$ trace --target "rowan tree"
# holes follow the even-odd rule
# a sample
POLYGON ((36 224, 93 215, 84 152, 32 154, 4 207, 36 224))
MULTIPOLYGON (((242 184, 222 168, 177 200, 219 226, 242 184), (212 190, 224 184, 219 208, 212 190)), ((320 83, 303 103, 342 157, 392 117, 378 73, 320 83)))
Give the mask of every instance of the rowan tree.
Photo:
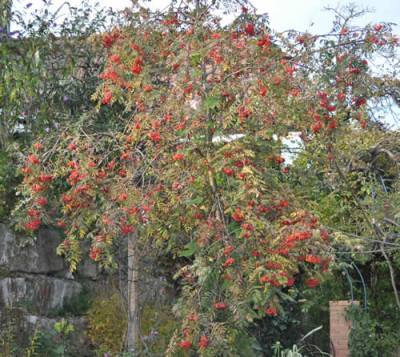
POLYGON ((129 278, 129 321, 127 344, 132 347, 140 338, 138 276, 141 256, 170 256, 180 260, 175 277, 181 285, 180 296, 173 311, 182 321, 182 329, 175 332, 167 352, 170 356, 180 350, 194 350, 205 356, 244 354, 250 350, 250 339, 246 339, 246 328, 254 319, 283 313, 278 300, 289 297, 297 280, 309 289, 317 286, 330 259, 329 234, 319 224, 318 216, 305 208, 307 197, 296 194, 289 179, 290 167, 282 156, 281 139, 291 131, 299 131, 304 142, 320 145, 326 164, 336 167, 335 150, 342 133, 348 130, 369 130, 366 96, 373 96, 370 83, 373 77, 366 58, 377 51, 391 55, 397 44, 388 25, 377 25, 355 30, 345 25, 322 37, 295 33, 275 34, 270 30, 264 16, 258 16, 247 3, 229 3, 225 10, 237 17, 230 25, 222 26, 214 11, 223 4, 189 1, 183 5, 173 1, 167 13, 154 13, 136 4, 125 12, 125 21, 103 35, 102 42, 107 49, 107 64, 101 77, 103 81, 92 99, 98 102, 98 107, 124 108, 125 125, 122 130, 97 131, 89 125, 61 128, 56 135, 44 137, 34 144, 23 168, 25 179, 22 189, 25 200, 19 208, 27 213, 17 224, 33 233, 42 223, 49 224, 55 220, 65 229, 66 240, 57 248, 74 270, 81 257, 80 240, 89 240, 92 244, 90 257, 105 267, 112 266, 117 243, 125 236, 128 240, 129 278))

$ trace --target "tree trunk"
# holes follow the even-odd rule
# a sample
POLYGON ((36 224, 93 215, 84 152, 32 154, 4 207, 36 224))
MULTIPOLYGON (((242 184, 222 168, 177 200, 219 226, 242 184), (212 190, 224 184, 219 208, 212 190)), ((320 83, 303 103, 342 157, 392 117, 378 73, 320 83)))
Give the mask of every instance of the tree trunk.
POLYGON ((0 109, 0 148, 2 149, 6 149, 7 137, 7 126, 5 125, 6 121, 6 115, 4 107, 3 109, 0 109))
POLYGON ((385 259, 389 269, 390 278, 394 294, 396 302, 398 309, 400 309, 400 299, 397 290, 397 288, 395 280, 395 275, 390 259, 387 254, 385 250, 384 245, 383 243, 380 243, 380 247, 383 255, 385 259))
POLYGON ((128 236, 128 327, 127 331, 126 342, 128 349, 138 348, 140 341, 140 322, 139 299, 139 282, 138 261, 137 246, 136 242, 137 238, 137 230, 128 236))

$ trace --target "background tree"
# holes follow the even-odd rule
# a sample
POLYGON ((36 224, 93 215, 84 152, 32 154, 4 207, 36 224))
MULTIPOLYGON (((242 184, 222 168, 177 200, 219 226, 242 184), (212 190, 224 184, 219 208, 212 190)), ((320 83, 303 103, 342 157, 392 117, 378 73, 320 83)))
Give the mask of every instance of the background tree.
MULTIPOLYGON (((0 219, 6 220, 15 202, 15 190, 20 172, 16 169, 18 152, 31 144, 36 137, 58 129, 61 124, 72 125, 93 120, 89 113, 93 106, 89 98, 100 81, 98 77, 103 65, 100 47, 96 49, 90 43, 97 32, 104 29, 106 16, 90 7, 87 3, 83 3, 81 9, 71 8, 66 4, 52 12, 48 4, 33 13, 29 13, 29 3, 21 12, 13 11, 7 7, 1 9, 5 11, 9 9, 7 21, 11 21, 13 30, 0 33, 0 72, 1 76, 0 85, 0 199, 2 203, 0 211, 0 219), (59 15, 61 10, 70 14, 62 20, 59 15)), ((96 125, 100 127, 107 122, 107 111, 103 111, 97 118, 96 125)))
MULTIPOLYGON (((347 280, 342 278, 345 268, 354 272, 354 284, 359 278, 353 264, 358 266, 366 284, 368 308, 370 316, 368 329, 364 319, 357 336, 372 336, 370 345, 362 347, 362 337, 352 345, 354 353, 367 350, 371 353, 396 353, 399 344, 393 342, 399 316, 398 293, 399 268, 398 263, 398 215, 396 207, 398 200, 398 129, 392 129, 397 120, 394 114, 398 84, 394 68, 390 63, 397 64, 396 49, 388 46, 379 58, 371 50, 384 46, 386 41, 376 36, 387 29, 388 24, 374 24, 365 30, 351 26, 351 16, 360 15, 353 8, 349 13, 338 15, 335 25, 340 42, 327 42, 329 54, 324 54, 326 70, 325 76, 319 79, 327 84, 322 96, 342 98, 341 112, 346 124, 334 130, 340 134, 329 140, 322 139, 324 124, 317 115, 312 129, 317 139, 303 141, 304 150, 298 157, 291 171, 293 184, 298 185, 297 192, 305 195, 320 214, 321 222, 331 232, 334 246, 339 258, 332 276, 321 288, 319 297, 309 295, 308 307, 315 304, 314 312, 330 300, 351 298, 347 280), (360 53, 356 49, 337 56, 335 43, 349 41, 343 38, 348 34, 357 42, 364 32, 370 37, 360 53), (357 61, 367 67, 349 68, 357 61), (347 73, 337 65, 345 60, 347 73), (341 92, 331 93, 344 83, 346 83, 341 92), (390 126, 388 117, 395 121, 390 126), (376 320, 385 321, 377 325, 376 320), (335 282, 343 280, 341 285, 335 282)), ((356 298, 364 302, 364 291, 355 289, 356 298)), ((398 39, 392 39, 394 45, 398 39)))

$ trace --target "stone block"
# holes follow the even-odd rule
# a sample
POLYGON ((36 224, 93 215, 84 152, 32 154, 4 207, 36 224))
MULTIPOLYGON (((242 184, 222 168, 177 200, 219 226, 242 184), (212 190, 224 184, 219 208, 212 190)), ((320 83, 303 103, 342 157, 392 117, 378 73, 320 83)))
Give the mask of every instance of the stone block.
POLYGON ((82 290, 82 285, 74 281, 56 278, 40 275, 26 275, 22 277, 11 277, 0 279, 0 304, 10 305, 19 302, 31 303, 34 309, 44 315, 51 311, 56 311, 62 309, 64 300, 66 298, 71 298, 79 294, 82 290))
POLYGON ((13 232, 9 231, 5 224, 0 224, 0 270, 7 274, 16 272, 20 273, 47 274, 58 272, 64 269, 64 259, 56 254, 56 249, 60 242, 60 237, 56 231, 43 229, 39 231, 37 241, 32 245, 28 245, 24 247, 20 247, 20 237, 16 236, 13 232))

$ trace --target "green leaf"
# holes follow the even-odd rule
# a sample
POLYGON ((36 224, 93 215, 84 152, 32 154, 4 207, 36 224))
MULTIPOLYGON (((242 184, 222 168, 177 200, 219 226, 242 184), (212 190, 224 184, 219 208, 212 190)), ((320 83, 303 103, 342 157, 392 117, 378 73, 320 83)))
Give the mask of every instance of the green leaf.
POLYGON ((189 243, 184 247, 184 251, 183 251, 178 255, 181 257, 185 257, 193 255, 195 251, 196 247, 196 242, 194 241, 189 243))
POLYGON ((205 141, 205 136, 201 136, 201 137, 194 139, 191 140, 192 143, 201 143, 205 141))
POLYGON ((235 222, 230 223, 227 227, 228 231, 231 232, 232 232, 238 229, 239 227, 237 223, 235 222))
POLYGON ((276 291, 276 292, 283 300, 287 300, 293 302, 295 302, 295 300, 290 296, 286 294, 279 290, 276 291))
POLYGON ((11 93, 10 96, 10 102, 13 102, 17 94, 18 90, 18 88, 14 88, 11 93))
POLYGON ((229 286, 233 284, 229 281, 231 280, 224 279, 224 281, 221 288, 222 291, 226 291, 229 286))
POLYGON ((204 200, 205 199, 201 196, 197 196, 196 198, 192 200, 187 204, 192 205, 202 204, 204 200))
POLYGON ((205 106, 211 109, 215 109, 215 108, 219 103, 220 105, 220 99, 216 97, 209 97, 205 99, 203 103, 205 106))
POLYGON ((201 57, 201 56, 200 52, 196 52, 191 56, 190 61, 191 66, 195 67, 196 66, 200 63, 201 57))
POLYGON ((197 70, 192 73, 193 77, 199 76, 203 74, 203 72, 199 70, 197 70))

